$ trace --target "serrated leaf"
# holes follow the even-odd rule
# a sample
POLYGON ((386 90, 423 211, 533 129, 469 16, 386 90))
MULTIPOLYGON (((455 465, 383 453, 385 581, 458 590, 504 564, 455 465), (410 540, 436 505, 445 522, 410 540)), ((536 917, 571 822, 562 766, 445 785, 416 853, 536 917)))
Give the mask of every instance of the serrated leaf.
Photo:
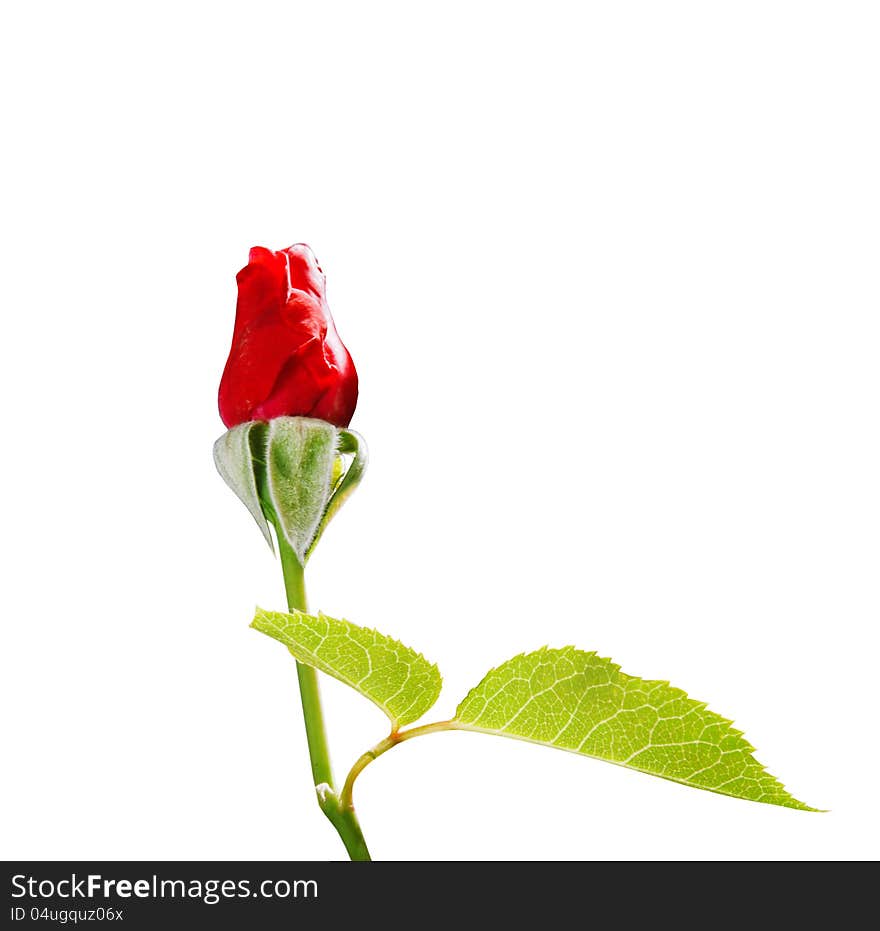
POLYGON ((391 721, 393 731, 416 720, 434 704, 440 693, 442 681, 438 669, 421 655, 397 641, 376 631, 319 614, 315 616, 300 612, 268 612, 258 608, 251 626, 284 644, 298 661, 328 674, 350 686, 372 701, 385 712, 391 721))
POLYGON ((233 427, 215 442, 213 449, 214 462, 219 473, 226 483, 245 505, 258 525, 270 548, 274 553, 274 547, 269 527, 260 503, 251 449, 251 435, 254 428, 262 428, 263 425, 253 421, 233 427))
POLYGON ((698 788, 745 799, 805 810, 816 811, 793 797, 752 755, 753 748, 732 723, 663 681, 646 680, 623 674, 616 663, 570 647, 560 649, 544 649, 515 657, 490 672, 457 707, 454 727, 521 739, 601 759, 698 788))

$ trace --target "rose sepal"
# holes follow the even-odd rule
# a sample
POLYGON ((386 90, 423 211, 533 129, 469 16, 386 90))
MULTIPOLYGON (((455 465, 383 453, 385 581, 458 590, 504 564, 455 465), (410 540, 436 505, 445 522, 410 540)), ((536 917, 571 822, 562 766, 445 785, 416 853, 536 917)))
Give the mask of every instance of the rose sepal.
POLYGON ((220 475, 251 513, 273 552, 274 548, 269 523, 293 550, 300 565, 304 566, 327 525, 360 482, 368 460, 366 444, 359 434, 313 418, 284 416, 267 421, 252 421, 233 427, 214 443, 214 461, 220 475))

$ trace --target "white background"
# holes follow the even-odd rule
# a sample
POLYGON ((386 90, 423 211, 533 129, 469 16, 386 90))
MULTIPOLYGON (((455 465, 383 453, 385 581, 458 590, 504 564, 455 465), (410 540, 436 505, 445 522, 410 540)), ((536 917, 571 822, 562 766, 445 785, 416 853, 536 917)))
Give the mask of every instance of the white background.
MULTIPOLYGON (((291 657, 247 626, 255 604, 283 608, 280 573, 249 516, 213 471, 217 389, 232 333, 236 274, 252 245, 312 244, 328 277, 331 308, 362 377, 355 427, 367 437, 373 460, 364 484, 325 536, 309 570, 311 605, 398 636, 439 663, 447 684, 436 713, 445 716, 490 666, 524 649, 571 643, 612 656, 633 674, 669 679, 735 720, 795 795, 831 813, 812 815, 720 797, 564 753, 467 733, 415 740, 378 761, 360 779, 355 797, 376 858, 873 858, 878 854, 877 743, 880 499, 878 12, 875 3, 286 3, 22 4, 7 7, 0 36, 4 101, 2 289, 3 517, 3 856, 21 858, 340 858, 343 849, 313 802, 291 657)), ((384 735, 382 714, 333 682, 325 688, 337 770, 384 735)))

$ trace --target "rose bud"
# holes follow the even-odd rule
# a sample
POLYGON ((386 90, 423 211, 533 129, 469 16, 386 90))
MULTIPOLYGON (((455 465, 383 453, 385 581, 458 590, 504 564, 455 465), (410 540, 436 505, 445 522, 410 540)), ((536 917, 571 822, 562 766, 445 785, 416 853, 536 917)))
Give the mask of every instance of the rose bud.
POLYGON ((352 359, 338 336, 325 298, 325 278, 310 248, 302 243, 276 253, 260 246, 250 250, 248 265, 237 274, 238 298, 232 344, 219 388, 219 411, 228 429, 246 421, 269 420, 281 416, 300 416, 323 420, 339 427, 347 427, 353 415, 358 397, 358 378, 352 359))

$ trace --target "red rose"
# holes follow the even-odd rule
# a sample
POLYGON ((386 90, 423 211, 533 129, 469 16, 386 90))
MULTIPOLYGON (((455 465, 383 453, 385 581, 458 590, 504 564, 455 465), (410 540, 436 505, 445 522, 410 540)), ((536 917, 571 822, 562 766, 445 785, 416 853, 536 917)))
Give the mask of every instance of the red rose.
POLYGON ((352 359, 337 334, 325 297, 325 278, 309 246, 298 244, 276 253, 258 246, 250 251, 248 265, 237 274, 238 298, 232 345, 220 384, 219 413, 227 429, 250 420, 269 420, 282 415, 312 417, 345 428, 353 417, 358 395, 358 378, 352 359))

